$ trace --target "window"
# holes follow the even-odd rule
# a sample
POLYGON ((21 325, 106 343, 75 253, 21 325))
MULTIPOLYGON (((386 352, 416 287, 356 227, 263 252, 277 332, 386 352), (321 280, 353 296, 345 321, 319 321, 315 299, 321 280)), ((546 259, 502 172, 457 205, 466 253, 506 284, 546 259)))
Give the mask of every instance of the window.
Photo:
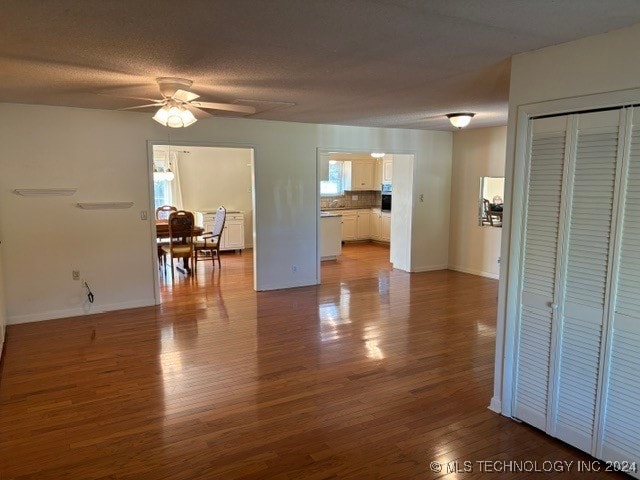
POLYGON ((329 160, 328 165, 327 180, 322 180, 320 183, 320 192, 322 196, 343 195, 344 191, 343 189, 344 179, 344 161, 329 160))
POLYGON ((165 178, 161 180, 154 180, 154 189, 155 209, 163 205, 172 205, 172 195, 171 182, 165 178))

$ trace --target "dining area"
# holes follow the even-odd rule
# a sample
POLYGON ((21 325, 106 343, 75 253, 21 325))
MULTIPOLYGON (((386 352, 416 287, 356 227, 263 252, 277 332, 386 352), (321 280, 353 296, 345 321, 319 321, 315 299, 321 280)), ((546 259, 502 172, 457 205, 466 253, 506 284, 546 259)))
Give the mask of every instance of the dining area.
POLYGON ((220 247, 228 210, 223 206, 218 207, 215 213, 214 222, 206 227, 197 224, 194 212, 179 209, 172 205, 162 205, 156 208, 155 217, 155 222, 158 262, 158 268, 167 273, 167 265, 172 278, 174 274, 174 269, 185 275, 191 275, 197 271, 197 264, 199 259, 211 259, 213 268, 217 260, 218 268, 221 268, 220 247))

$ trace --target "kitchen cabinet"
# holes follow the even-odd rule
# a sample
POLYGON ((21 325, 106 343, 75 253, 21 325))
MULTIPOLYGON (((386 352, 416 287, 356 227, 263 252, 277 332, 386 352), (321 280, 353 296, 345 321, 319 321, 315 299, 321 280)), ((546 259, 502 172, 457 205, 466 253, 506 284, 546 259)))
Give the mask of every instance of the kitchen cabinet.
POLYGON ((382 166, 381 170, 382 182, 380 183, 392 183, 393 159, 391 155, 385 155, 382 160, 382 166))
POLYGON ((381 237, 381 213, 380 209, 372 209, 370 219, 370 235, 371 239, 380 241, 381 237))
POLYGON ((381 223, 380 236, 380 240, 386 242, 390 242, 391 212, 381 212, 381 223))
POLYGON ((348 191, 359 191, 357 190, 369 191, 374 189, 375 163, 373 160, 357 160, 345 162, 345 184, 344 189, 348 191))
POLYGON ((341 238, 342 218, 340 215, 332 214, 322 214, 320 220, 320 253, 322 261, 336 259, 341 253, 341 238))
POLYGON ((342 241, 352 241, 357 240, 357 211, 342 211, 342 241))
POLYGON ((357 216, 357 237, 359 240, 370 239, 370 228, 371 210, 359 210, 357 216))
POLYGON ((383 181, 383 161, 380 157, 380 159, 375 159, 374 166, 374 187, 373 189, 377 191, 381 191, 381 185, 383 181))
MULTIPOLYGON (((244 212, 228 211, 225 221, 225 226, 221 235, 220 250, 241 250, 245 248, 244 216, 244 212)), ((196 223, 204 228, 206 232, 211 232, 215 219, 216 214, 215 211, 203 211, 201 212, 196 212, 196 223)))

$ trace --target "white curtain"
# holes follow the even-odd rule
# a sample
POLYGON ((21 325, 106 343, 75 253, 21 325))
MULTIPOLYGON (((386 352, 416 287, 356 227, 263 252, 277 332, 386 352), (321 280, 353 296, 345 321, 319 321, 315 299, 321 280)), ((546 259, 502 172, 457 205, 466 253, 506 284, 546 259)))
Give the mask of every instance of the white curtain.
POLYGON ((183 208, 182 194, 179 167, 180 162, 178 154, 174 151, 170 151, 168 156, 168 160, 169 166, 174 174, 174 179, 171 183, 172 204, 179 210, 182 210, 183 208))

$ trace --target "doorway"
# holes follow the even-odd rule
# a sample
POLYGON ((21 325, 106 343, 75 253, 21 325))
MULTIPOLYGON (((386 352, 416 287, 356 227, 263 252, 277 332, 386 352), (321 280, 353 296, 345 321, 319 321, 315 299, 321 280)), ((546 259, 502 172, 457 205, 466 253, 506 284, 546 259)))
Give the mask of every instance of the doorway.
POLYGON ((318 242, 319 284, 323 268, 326 272, 333 262, 352 262, 357 269, 368 252, 380 259, 385 256, 394 267, 405 271, 411 271, 411 234, 413 210, 413 186, 414 154, 398 153, 385 153, 373 151, 344 151, 319 149, 317 157, 318 165, 318 242))
POLYGON ((254 151, 253 147, 245 147, 193 144, 169 144, 158 142, 149 144, 150 193, 153 209, 150 214, 153 236, 153 262, 157 304, 162 303, 163 299, 178 292, 183 294, 191 289, 212 286, 242 278, 248 288, 255 283, 254 260, 255 198, 254 151), (171 214, 155 211, 163 205, 179 211, 182 210, 193 213, 197 234, 193 241, 202 245, 205 236, 213 230, 220 205, 226 208, 224 227, 219 238, 219 256, 213 251, 198 251, 196 260, 195 255, 186 259, 172 259, 166 248, 161 248, 170 240, 162 236, 167 228, 162 226, 168 219, 156 217, 171 214))

